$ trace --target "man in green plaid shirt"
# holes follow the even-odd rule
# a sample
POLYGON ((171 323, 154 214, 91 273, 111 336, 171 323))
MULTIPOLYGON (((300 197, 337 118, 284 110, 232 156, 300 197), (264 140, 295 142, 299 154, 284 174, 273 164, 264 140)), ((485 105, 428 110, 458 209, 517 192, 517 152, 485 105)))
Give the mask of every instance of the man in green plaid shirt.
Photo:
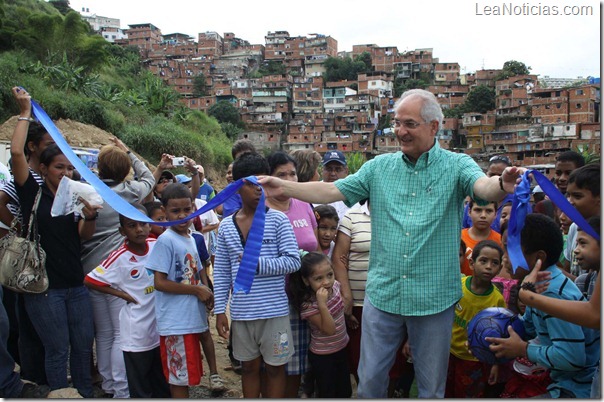
POLYGON ((516 181, 524 169, 508 166, 500 176, 487 177, 473 159, 466 155, 443 150, 435 139, 444 115, 433 93, 418 89, 405 92, 395 106, 394 128, 402 151, 378 156, 364 164, 358 172, 333 183, 319 182, 299 183, 282 181, 273 177, 265 177, 260 180, 268 196, 285 195, 313 203, 326 203, 342 200, 349 206, 365 198, 372 199, 372 233, 370 259, 363 312, 358 394, 360 398, 387 398, 388 372, 394 362, 397 351, 407 331, 420 398, 443 398, 455 304, 461 297, 460 269, 458 255, 464 199, 468 196, 480 200, 499 201, 508 193, 513 193, 516 181))

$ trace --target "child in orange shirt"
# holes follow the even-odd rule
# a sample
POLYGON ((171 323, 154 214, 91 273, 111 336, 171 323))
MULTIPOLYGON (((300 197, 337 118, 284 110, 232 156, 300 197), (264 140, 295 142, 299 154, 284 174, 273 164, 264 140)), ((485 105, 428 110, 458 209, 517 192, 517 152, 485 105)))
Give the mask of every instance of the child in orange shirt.
POLYGON ((474 247, 482 240, 492 240, 501 246, 501 236, 490 227, 496 217, 497 206, 494 201, 484 206, 479 205, 473 200, 469 200, 469 215, 472 222, 472 227, 462 230, 461 235, 461 239, 466 245, 465 257, 462 262, 461 273, 467 276, 471 276, 472 272, 470 268, 469 261, 474 247))

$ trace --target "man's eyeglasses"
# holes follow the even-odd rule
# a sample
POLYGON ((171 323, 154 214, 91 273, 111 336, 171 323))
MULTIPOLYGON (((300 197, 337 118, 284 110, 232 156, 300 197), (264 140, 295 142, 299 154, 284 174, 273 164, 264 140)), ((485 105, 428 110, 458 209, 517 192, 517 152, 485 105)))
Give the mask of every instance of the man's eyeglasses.
POLYGON ((415 129, 418 127, 423 124, 427 124, 428 123, 424 122, 419 123, 412 120, 407 120, 403 121, 397 120, 395 119, 392 124, 392 128, 397 128, 401 126, 405 127, 407 129, 415 129))
POLYGON ((489 159, 489 162, 495 162, 500 161, 505 163, 509 165, 511 165, 511 161, 507 156, 501 155, 498 155, 494 156, 489 159))
POLYGON ((169 183, 173 183, 174 181, 175 180, 163 178, 159 180, 158 183, 159 184, 169 183))
POLYGON ((325 171, 331 173, 340 173, 344 172, 345 168, 343 166, 329 167, 325 166, 327 167, 323 167, 323 171, 325 171))

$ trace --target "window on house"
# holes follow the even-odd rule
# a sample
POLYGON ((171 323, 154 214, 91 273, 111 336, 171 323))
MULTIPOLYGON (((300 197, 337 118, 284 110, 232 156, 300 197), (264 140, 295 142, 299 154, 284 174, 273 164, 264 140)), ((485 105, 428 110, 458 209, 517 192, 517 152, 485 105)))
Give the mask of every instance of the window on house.
POLYGON ((579 103, 577 103, 576 106, 577 109, 581 109, 582 107, 583 106, 579 103))
POLYGON ((584 93, 583 89, 580 89, 576 90, 576 95, 583 95, 584 93))

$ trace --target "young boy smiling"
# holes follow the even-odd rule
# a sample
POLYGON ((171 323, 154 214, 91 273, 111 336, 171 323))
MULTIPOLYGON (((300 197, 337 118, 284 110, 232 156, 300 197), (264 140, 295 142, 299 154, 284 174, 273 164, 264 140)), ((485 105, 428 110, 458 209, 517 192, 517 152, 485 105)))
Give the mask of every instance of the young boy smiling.
MULTIPOLYGON (((599 164, 589 164, 573 171, 568 178, 568 184, 566 188, 566 196, 571 205, 586 219, 588 219, 593 216, 600 216, 601 202, 601 188, 600 183, 601 173, 599 164)), ((576 246, 576 240, 578 227, 574 222, 569 229, 564 256, 566 260, 564 267, 566 271, 570 273, 569 277, 574 278, 584 272, 577 266, 573 252, 576 246)))

